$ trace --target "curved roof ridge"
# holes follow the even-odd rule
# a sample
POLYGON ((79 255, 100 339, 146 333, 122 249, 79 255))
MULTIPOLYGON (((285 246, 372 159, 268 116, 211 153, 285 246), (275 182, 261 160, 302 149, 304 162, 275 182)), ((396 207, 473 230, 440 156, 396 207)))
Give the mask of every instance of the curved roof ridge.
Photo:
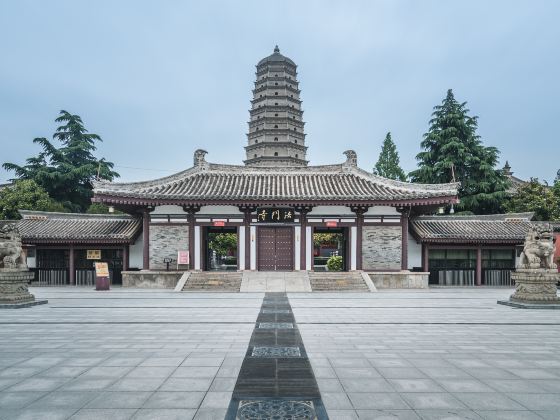
POLYGON ((95 191, 98 187, 107 186, 145 186, 147 187, 164 183, 165 184, 171 182, 180 180, 184 176, 199 172, 200 168, 196 166, 194 166, 185 170, 178 172, 174 174, 163 177, 145 181, 123 182, 101 181, 92 181, 93 188, 95 191))
POLYGON ((401 188, 407 190, 419 190, 424 191, 429 190, 440 191, 457 188, 460 186, 460 182, 436 184, 415 183, 403 181, 394 180, 377 175, 358 167, 352 167, 353 172, 357 175, 368 178, 369 180, 377 183, 395 188, 401 188))
POLYGON ((54 219, 58 218, 63 219, 91 219, 100 218, 112 220, 113 219, 132 219, 136 218, 127 214, 122 213, 116 214, 109 214, 89 213, 53 212, 45 211, 25 210, 21 209, 17 211, 25 220, 25 217, 41 216, 45 217, 49 219, 54 219))
POLYGON ((499 214, 477 215, 427 215, 415 216, 414 219, 419 220, 435 220, 442 221, 451 222, 459 220, 475 220, 480 222, 485 221, 505 221, 508 219, 528 219, 530 222, 534 215, 534 212, 520 212, 518 213, 505 213, 499 214))

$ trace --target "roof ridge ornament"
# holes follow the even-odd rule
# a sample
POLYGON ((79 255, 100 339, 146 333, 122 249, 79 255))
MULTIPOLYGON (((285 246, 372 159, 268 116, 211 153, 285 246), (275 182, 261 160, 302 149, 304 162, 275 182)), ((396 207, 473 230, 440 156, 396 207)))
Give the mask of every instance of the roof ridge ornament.
POLYGON ((353 150, 345 150, 347 151, 343 152, 347 159, 344 163, 345 166, 356 167, 357 167, 357 153, 353 150))
POLYGON ((207 169, 209 168, 209 164, 205 161, 205 156, 208 152, 205 150, 201 149, 197 149, 194 153, 193 160, 193 166, 199 168, 203 169, 207 169))
POLYGON ((280 50, 277 44, 274 49, 274 53, 280 53, 280 50))

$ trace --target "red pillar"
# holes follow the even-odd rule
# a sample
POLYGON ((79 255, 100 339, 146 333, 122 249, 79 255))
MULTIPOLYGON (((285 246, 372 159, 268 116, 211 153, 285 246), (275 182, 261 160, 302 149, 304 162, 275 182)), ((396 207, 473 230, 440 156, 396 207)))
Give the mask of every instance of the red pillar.
POLYGON ((477 248, 476 261, 476 285, 481 287, 482 283, 482 250, 480 244, 477 248))
POLYGON ((143 224, 143 270, 149 270, 150 268, 149 243, 150 239, 149 231, 150 217, 150 213, 148 208, 142 210, 143 224))
POLYGON ((244 246, 245 248, 245 270, 251 270, 250 259, 251 255, 251 235, 250 231, 251 215, 251 209, 244 209, 244 220, 245 238, 245 242, 244 246))
POLYGON ((312 270, 313 266, 307 268, 306 262, 307 258, 307 238, 306 240, 307 233, 307 225, 306 216, 308 212, 306 209, 300 209, 300 227, 301 225, 300 232, 300 270, 308 270, 306 269, 312 270))
POLYGON ((75 273, 76 275, 75 265, 74 246, 70 244, 69 251, 69 282, 70 286, 75 284, 75 273))
POLYGON ((123 248, 123 271, 127 271, 129 268, 129 245, 125 245, 123 248))
POLYGON ((409 214, 410 208, 404 208, 399 210, 401 214, 401 234, 402 238, 401 255, 401 270, 408 270, 408 224, 409 214))
POLYGON ((429 248, 427 244, 423 244, 422 247, 422 270, 425 272, 429 272, 429 248))
POLYGON ((357 225, 356 234, 356 270, 362 270, 362 235, 364 216, 364 212, 363 208, 362 210, 356 212, 356 227, 357 225))

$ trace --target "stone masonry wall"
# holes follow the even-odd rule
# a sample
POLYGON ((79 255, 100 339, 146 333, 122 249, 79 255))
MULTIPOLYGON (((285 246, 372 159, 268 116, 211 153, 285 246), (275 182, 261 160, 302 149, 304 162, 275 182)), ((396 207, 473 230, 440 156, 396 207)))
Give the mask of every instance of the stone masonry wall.
POLYGON ((170 264, 170 269, 176 267, 177 255, 177 251, 182 250, 188 250, 188 225, 150 225, 150 270, 166 269, 166 265, 163 261, 164 258, 170 258, 174 261, 170 264))
POLYGON ((400 226, 363 226, 362 241, 362 266, 363 270, 400 270, 401 266, 402 231, 400 226))

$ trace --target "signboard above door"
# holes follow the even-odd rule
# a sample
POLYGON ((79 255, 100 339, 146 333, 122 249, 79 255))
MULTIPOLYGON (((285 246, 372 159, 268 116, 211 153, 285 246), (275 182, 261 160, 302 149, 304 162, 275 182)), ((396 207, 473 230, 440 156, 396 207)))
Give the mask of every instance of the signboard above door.
POLYGON ((287 207, 258 207, 257 210, 257 223, 294 223, 294 209, 287 207))

